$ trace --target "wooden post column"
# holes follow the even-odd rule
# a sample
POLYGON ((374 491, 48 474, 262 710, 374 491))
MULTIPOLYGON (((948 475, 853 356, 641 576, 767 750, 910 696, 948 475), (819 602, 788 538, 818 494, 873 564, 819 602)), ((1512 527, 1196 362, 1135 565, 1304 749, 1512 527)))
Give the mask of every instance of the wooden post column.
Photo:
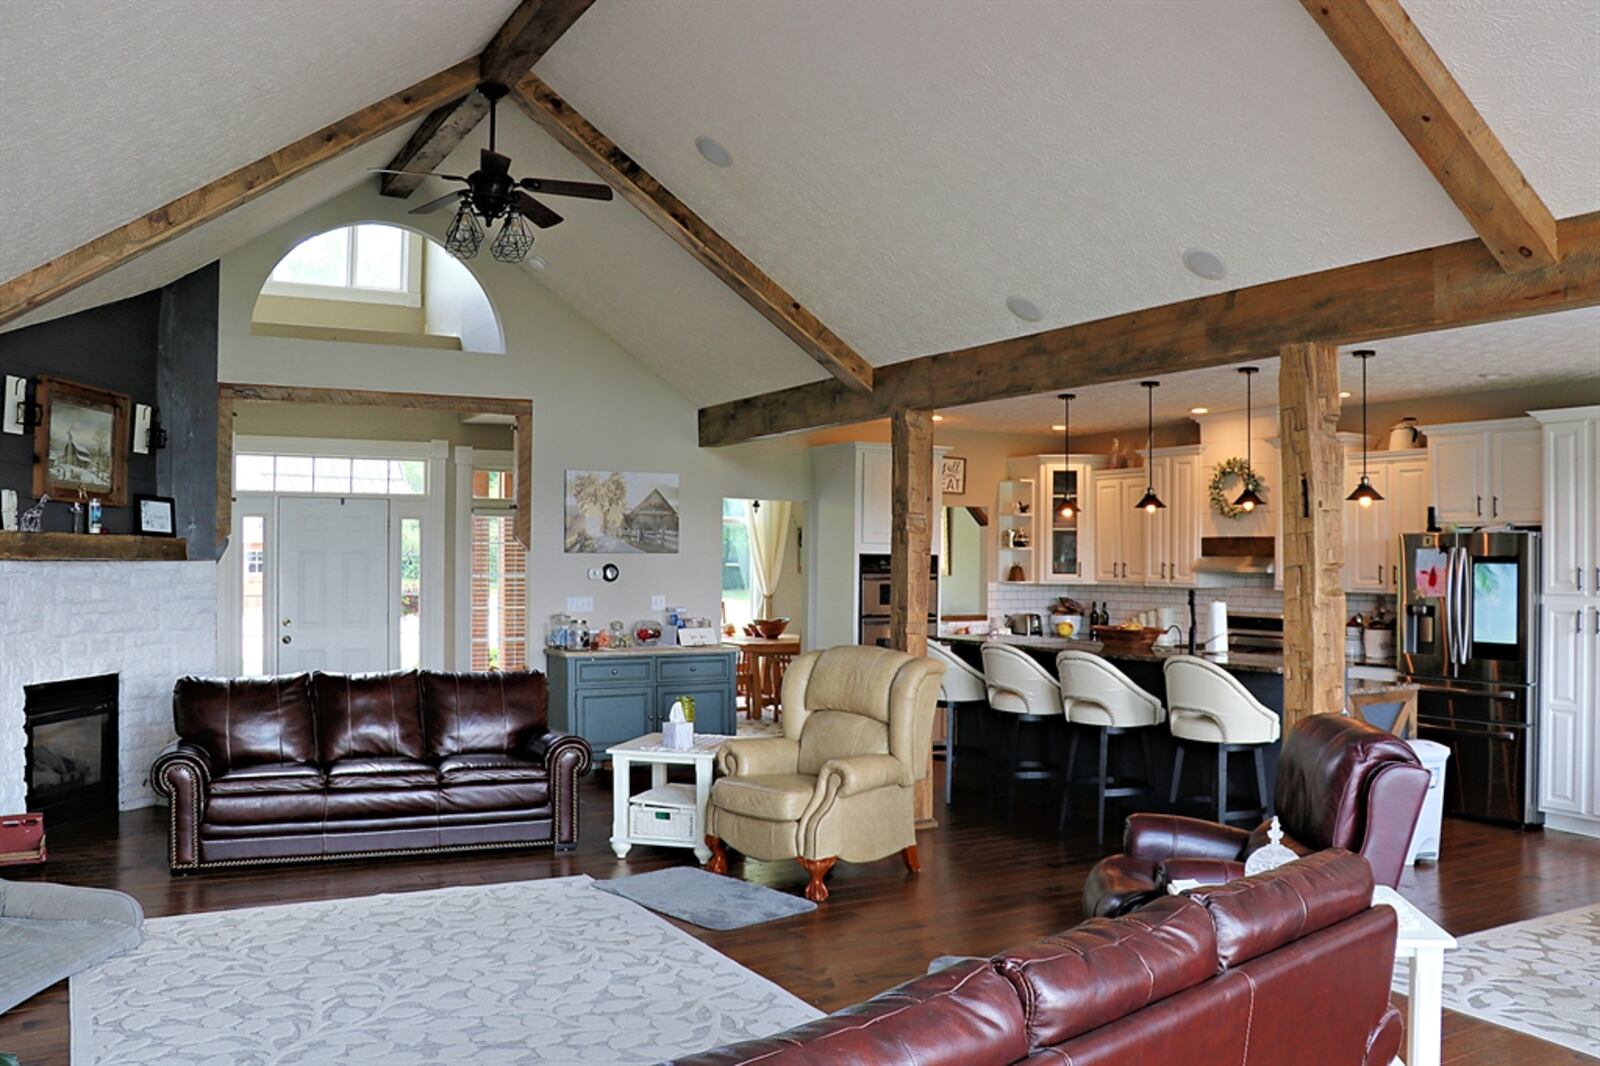
MULTIPOLYGON (((919 656, 926 655, 928 615, 933 606, 928 601, 933 519, 933 434, 932 411, 908 410, 892 414, 891 604, 890 615, 891 639, 894 648, 919 656)), ((919 828, 935 825, 932 814, 931 750, 927 774, 916 783, 914 807, 919 828)))
POLYGON ((1345 596, 1342 585, 1343 562, 1344 455, 1336 433, 1340 407, 1337 347, 1307 342, 1280 348, 1279 400, 1282 479, 1279 498, 1282 509, 1284 626, 1284 731, 1312 713, 1338 713, 1344 705, 1344 650, 1345 596))

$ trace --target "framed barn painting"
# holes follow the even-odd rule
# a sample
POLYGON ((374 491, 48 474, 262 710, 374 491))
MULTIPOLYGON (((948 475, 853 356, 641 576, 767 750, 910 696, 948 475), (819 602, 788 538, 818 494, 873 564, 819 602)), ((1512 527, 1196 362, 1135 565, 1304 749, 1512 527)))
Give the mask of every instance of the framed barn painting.
POLYGON ((41 418, 35 430, 34 496, 47 495, 58 500, 72 500, 81 495, 99 499, 108 506, 128 505, 127 466, 129 443, 130 399, 124 394, 43 376, 36 383, 36 396, 41 418))
POLYGON ((679 479, 677 474, 582 470, 567 470, 566 475, 564 552, 568 553, 593 554, 635 553, 676 554, 679 549, 679 479))

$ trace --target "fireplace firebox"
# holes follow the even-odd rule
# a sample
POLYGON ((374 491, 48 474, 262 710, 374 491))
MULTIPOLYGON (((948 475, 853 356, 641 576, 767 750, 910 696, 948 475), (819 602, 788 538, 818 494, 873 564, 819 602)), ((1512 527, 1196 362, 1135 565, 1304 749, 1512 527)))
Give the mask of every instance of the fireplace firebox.
POLYGON ((118 810, 118 716, 119 678, 112 674, 24 686, 25 752, 27 810, 45 813, 48 824, 58 824, 98 813, 118 810))

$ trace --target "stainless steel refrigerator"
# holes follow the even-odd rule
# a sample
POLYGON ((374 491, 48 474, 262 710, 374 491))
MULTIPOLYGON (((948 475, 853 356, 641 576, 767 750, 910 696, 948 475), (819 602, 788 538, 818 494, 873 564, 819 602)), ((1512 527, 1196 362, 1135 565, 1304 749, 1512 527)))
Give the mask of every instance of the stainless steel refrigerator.
POLYGON ((1451 748, 1445 784, 1445 810, 1449 814, 1517 825, 1542 824, 1537 802, 1540 534, 1521 532, 1406 534, 1401 539, 1401 575, 1397 648, 1398 670, 1419 687, 1418 730, 1420 736, 1451 748))

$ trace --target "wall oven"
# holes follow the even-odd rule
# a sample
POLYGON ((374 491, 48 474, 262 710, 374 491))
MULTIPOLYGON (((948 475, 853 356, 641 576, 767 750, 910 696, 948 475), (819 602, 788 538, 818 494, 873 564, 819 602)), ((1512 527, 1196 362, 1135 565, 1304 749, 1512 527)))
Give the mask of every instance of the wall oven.
POLYGON ((1453 753, 1446 776, 1445 809, 1450 814, 1518 825, 1540 824, 1543 819, 1537 808, 1537 713, 1540 539, 1536 532, 1406 534, 1400 539, 1401 573, 1397 666, 1407 681, 1418 685, 1418 735, 1445 744, 1453 753))
MULTIPOLYGON (((891 582, 890 578, 891 556, 872 554, 860 556, 860 604, 858 626, 858 642, 863 645, 890 647, 891 582)), ((928 598, 928 637, 937 637, 938 603, 938 556, 932 556, 930 563, 928 598)))

